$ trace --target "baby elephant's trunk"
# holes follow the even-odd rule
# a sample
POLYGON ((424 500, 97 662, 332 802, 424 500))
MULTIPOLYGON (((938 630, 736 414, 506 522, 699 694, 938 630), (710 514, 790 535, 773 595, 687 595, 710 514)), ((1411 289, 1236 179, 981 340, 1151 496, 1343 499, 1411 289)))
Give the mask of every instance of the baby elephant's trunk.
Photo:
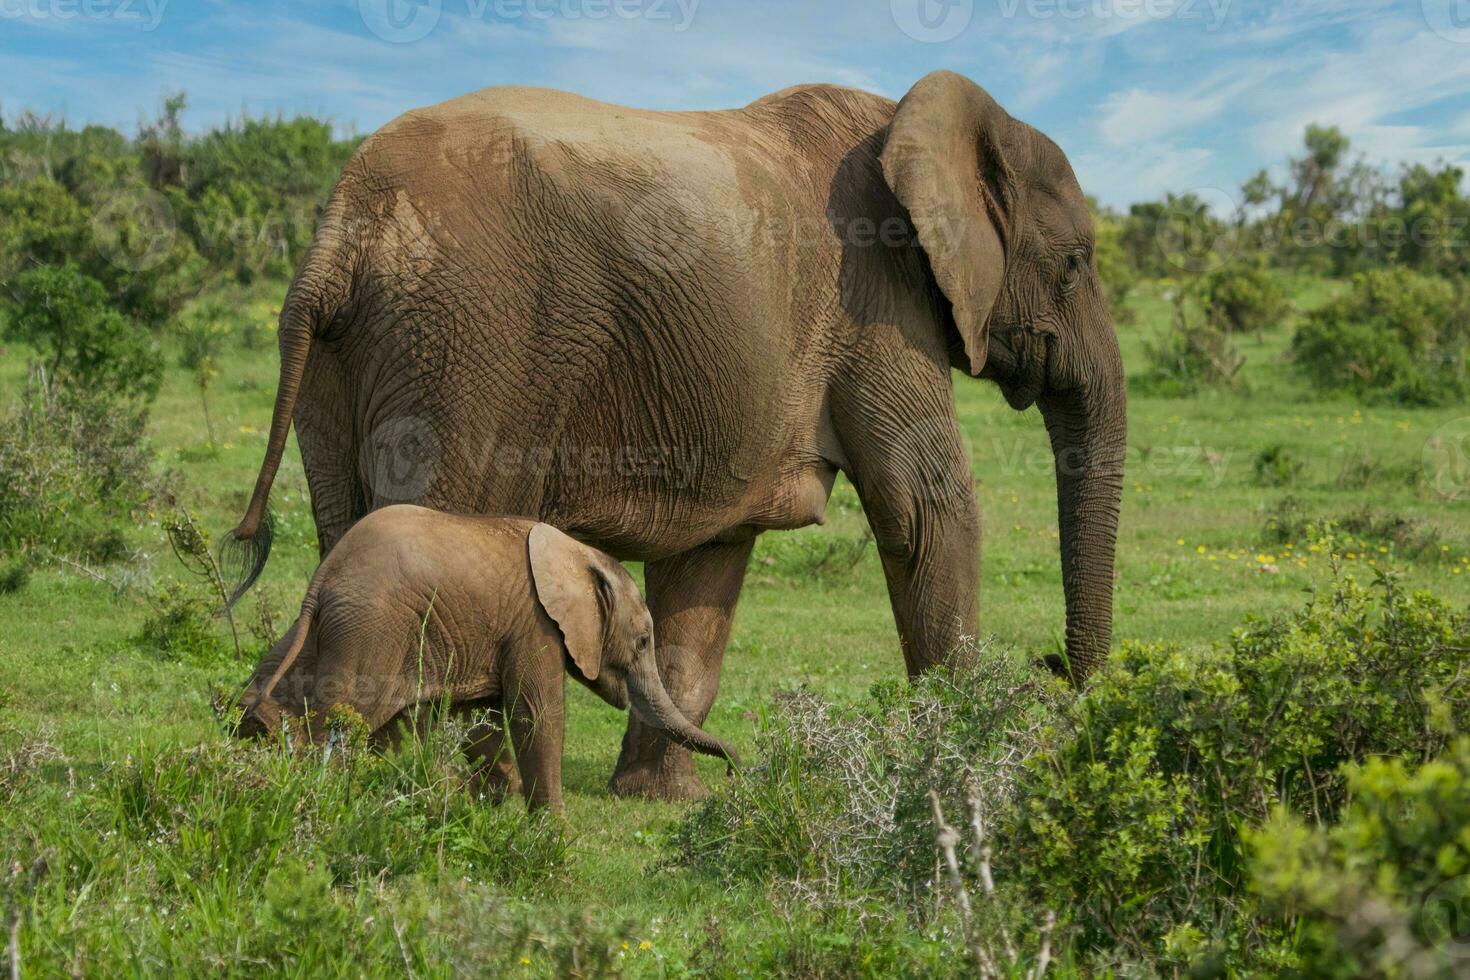
POLYGON ((740 762, 737 753, 729 743, 707 733, 691 722, 673 702, 663 684, 650 646, 649 651, 639 659, 633 670, 629 672, 628 686, 632 710, 646 723, 661 730, 674 742, 693 751, 725 759, 731 768, 739 768, 740 762))

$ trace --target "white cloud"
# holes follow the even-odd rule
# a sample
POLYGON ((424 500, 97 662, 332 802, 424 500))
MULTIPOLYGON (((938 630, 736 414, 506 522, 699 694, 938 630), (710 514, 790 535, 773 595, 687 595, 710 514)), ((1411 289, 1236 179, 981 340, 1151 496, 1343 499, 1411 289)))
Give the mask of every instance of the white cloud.
POLYGON ((1105 204, 1119 206, 1128 202, 1161 197, 1165 190, 1180 191, 1219 186, 1220 179, 1215 167, 1215 155, 1210 149, 1196 146, 1181 147, 1165 143, 1085 151, 1071 155, 1080 184, 1105 204))
POLYGON ((1470 52, 1429 32, 1418 24, 1383 23, 1361 33, 1354 47, 1306 59, 1289 69, 1296 76, 1288 85, 1260 87, 1251 94, 1251 107, 1258 120, 1251 131, 1253 145, 1271 159, 1296 150, 1308 122, 1339 125, 1357 148, 1375 162, 1402 159, 1440 138, 1421 126, 1392 122, 1396 117, 1444 99, 1470 97, 1470 52))

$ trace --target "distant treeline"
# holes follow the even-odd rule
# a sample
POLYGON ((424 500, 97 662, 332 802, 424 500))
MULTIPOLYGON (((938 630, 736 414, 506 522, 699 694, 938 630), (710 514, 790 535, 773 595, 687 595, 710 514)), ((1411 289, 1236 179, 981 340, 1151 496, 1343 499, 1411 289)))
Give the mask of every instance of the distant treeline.
POLYGON ((134 138, 96 124, 74 130, 65 121, 28 112, 0 121, 0 285, 10 287, 18 275, 37 266, 74 264, 82 274, 100 284, 118 311, 141 323, 156 327, 168 319, 187 299, 221 278, 247 282, 258 276, 288 276, 300 251, 310 242, 319 209, 359 140, 335 138, 329 122, 307 117, 239 118, 198 136, 186 136, 182 124, 185 96, 168 97, 158 118, 142 123, 134 138))
POLYGON ((1162 199, 1132 204, 1125 214, 1103 209, 1099 214, 1099 258, 1110 290, 1123 292, 1135 278, 1174 277, 1207 272, 1229 261, 1262 262, 1273 267, 1342 276, 1373 268, 1404 266, 1429 275, 1456 276, 1470 274, 1470 202, 1461 168, 1446 163, 1402 165, 1395 177, 1349 155, 1350 140, 1336 127, 1312 125, 1306 128, 1303 154, 1289 161, 1285 181, 1277 184, 1264 169, 1231 194, 1224 191, 1168 193, 1162 199))

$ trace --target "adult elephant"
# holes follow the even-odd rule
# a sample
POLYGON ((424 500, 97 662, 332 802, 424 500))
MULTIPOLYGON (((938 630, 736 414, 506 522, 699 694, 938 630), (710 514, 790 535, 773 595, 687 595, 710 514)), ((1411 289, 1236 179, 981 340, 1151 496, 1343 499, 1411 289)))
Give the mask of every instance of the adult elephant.
MULTIPOLYGON (((995 381, 1016 410, 1039 404, 1055 456, 1067 629, 1063 666, 1078 681, 1104 661, 1110 646, 1114 547, 1123 471, 1126 402, 1119 348, 1098 281, 1090 212, 1064 153, 1043 134, 1010 116, 970 79, 944 71, 924 77, 900 102, 825 84, 792 88, 733 111, 668 113, 621 108, 554 91, 496 87, 398 117, 366 141, 345 169, 280 316, 281 373, 266 457, 236 541, 245 545, 246 588, 269 552, 267 497, 294 418, 323 554, 365 513, 391 502, 538 518, 620 558, 643 560, 664 683, 688 718, 701 725, 715 697, 731 620, 754 539, 761 531, 819 524, 837 472, 855 484, 876 539, 909 674, 946 661, 976 631, 980 522, 953 404, 950 368, 995 381)), ((700 791, 687 751, 632 721, 611 784, 616 793, 682 798, 700 791)))

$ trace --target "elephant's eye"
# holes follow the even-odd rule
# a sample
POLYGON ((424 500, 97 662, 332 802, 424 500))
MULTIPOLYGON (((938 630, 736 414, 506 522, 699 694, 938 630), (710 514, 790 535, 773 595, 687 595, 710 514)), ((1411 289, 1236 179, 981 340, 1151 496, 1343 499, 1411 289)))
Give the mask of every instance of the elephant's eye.
POLYGON ((1069 290, 1075 285, 1085 264, 1085 256, 1079 251, 1069 252, 1066 257, 1063 281, 1064 287, 1069 290))
POLYGON ((642 651, 647 650, 650 640, 650 636, 647 634, 643 634, 637 639, 636 646, 637 650, 642 651))

